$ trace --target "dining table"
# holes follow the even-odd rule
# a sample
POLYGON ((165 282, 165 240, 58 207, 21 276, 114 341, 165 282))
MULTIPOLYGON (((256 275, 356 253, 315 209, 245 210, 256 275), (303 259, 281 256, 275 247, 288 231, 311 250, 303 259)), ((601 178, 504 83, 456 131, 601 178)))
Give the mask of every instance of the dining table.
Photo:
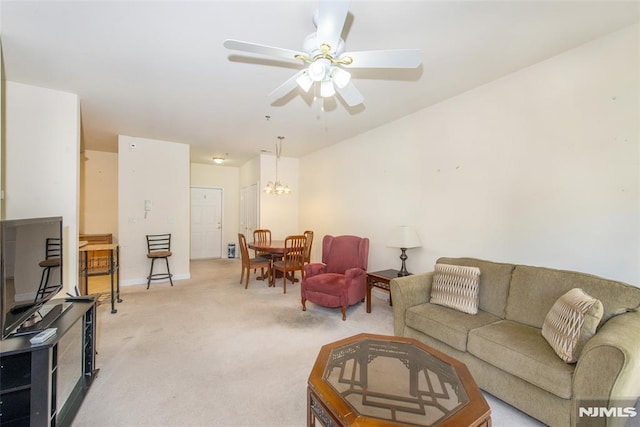
MULTIPOLYGON (((270 271, 273 271, 273 262, 283 257, 285 252, 285 240, 272 240, 270 241, 256 241, 248 243, 248 248, 258 252, 271 254, 270 260, 270 271)), ((275 286, 275 275, 267 275, 270 279, 269 286, 275 286)), ((295 283, 299 280, 292 275, 288 275, 288 279, 295 283)), ((258 277, 259 280, 264 280, 264 277, 258 277)))
POLYGON ((273 240, 269 241, 264 241, 250 242, 247 247, 254 250, 258 252, 266 252, 273 255, 280 256, 284 256, 285 246, 285 240, 273 240))

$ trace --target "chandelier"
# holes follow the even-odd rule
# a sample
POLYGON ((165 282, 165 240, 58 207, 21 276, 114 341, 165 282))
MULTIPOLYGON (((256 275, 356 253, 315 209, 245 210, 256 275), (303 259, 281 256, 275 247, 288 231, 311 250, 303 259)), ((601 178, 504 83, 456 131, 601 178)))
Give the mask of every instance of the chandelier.
POLYGON ((278 170, 279 166, 279 161, 282 149, 281 143, 285 136, 278 136, 278 142, 276 145, 276 171, 275 182, 269 181, 265 187, 263 191, 267 194, 282 195, 288 195, 292 192, 288 185, 282 184, 279 180, 278 170))

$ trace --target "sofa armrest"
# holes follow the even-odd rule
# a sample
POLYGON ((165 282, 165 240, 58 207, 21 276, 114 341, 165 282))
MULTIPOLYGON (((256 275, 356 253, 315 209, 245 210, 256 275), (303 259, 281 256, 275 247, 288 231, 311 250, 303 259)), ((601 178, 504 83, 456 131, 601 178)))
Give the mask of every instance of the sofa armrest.
MULTIPOLYGON (((622 407, 633 406, 640 395, 640 314, 637 310, 616 316, 607 321, 593 337, 587 342, 580 355, 575 369, 573 382, 574 410, 574 415, 577 419, 578 409, 582 401, 591 406, 612 406, 622 407)), ((612 425, 615 420, 609 419, 607 425, 612 425)), ((622 417, 621 426, 627 420, 622 417)))
POLYGON ((390 281, 390 290, 393 303, 394 335, 402 337, 405 325, 405 311, 410 307, 428 302, 430 298, 433 272, 418 274, 403 277, 395 278, 390 281))

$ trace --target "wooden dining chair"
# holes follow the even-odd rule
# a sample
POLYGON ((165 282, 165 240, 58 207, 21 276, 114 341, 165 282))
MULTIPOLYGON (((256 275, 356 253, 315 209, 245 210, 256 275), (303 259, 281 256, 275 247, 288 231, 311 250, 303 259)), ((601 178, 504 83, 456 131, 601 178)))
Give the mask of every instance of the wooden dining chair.
POLYGON ((313 242, 314 232, 310 230, 307 230, 303 233, 306 239, 305 249, 304 254, 304 263, 306 264, 310 263, 311 255, 312 244, 313 242))
POLYGON ((290 272, 292 283, 295 275, 295 271, 301 271, 302 277, 304 279, 304 259, 306 239, 304 235, 294 235, 285 237, 284 253, 282 259, 273 263, 272 269, 273 267, 274 282, 275 284, 275 276, 276 272, 282 272, 283 280, 283 291, 286 295, 286 282, 290 278, 286 276, 290 272))
POLYGON ((260 257, 250 258, 246 238, 243 233, 238 233, 239 245, 241 255, 242 265, 240 284, 245 280, 245 289, 247 289, 251 269, 255 270, 260 267, 262 276, 265 277, 265 269, 267 269, 267 277, 270 277, 270 270, 271 262, 268 258, 260 257), (245 270, 246 272, 246 280, 245 277, 245 270))
MULTIPOLYGON (((258 242, 271 243, 271 231, 268 229, 255 229, 253 232, 253 241, 258 242)), ((271 254, 267 252, 262 252, 255 250, 255 257, 271 258, 271 254)))

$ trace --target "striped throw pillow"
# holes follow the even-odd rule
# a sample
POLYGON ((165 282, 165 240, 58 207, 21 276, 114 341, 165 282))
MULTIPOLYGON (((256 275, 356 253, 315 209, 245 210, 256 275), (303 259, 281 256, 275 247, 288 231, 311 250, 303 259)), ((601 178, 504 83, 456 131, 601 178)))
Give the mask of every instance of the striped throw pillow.
POLYGON ((568 363, 576 362, 585 343, 595 334, 600 321, 603 315, 603 304, 597 299, 592 297, 579 288, 573 288, 558 299, 547 315, 543 324, 542 331, 543 336, 562 360, 568 363))
POLYGON ((477 314, 478 308, 479 281, 480 277, 480 269, 476 267, 472 267, 443 264, 435 264, 430 302, 436 304, 449 307, 465 313, 473 314, 477 314))

